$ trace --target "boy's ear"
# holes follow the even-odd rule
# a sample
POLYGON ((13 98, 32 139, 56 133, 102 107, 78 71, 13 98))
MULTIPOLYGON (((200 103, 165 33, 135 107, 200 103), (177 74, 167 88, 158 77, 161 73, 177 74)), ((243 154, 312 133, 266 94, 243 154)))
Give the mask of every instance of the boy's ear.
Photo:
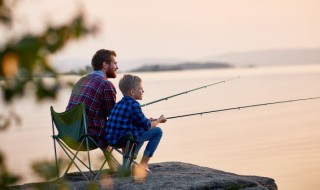
POLYGON ((130 92, 131 95, 134 95, 134 89, 131 89, 130 92))

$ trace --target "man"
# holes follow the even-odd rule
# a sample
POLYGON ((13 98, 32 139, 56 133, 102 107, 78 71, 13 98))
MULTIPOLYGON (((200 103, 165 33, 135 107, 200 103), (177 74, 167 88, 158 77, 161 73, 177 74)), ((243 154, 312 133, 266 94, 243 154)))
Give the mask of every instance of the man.
POLYGON ((117 63, 115 59, 116 55, 116 51, 101 49, 96 52, 91 61, 93 72, 83 77, 74 85, 68 105, 67 110, 71 109, 73 107, 78 104, 83 102, 85 105, 88 118, 88 133, 94 137, 97 141, 103 148, 108 148, 103 139, 104 135, 104 127, 106 124, 108 115, 109 115, 116 102, 116 90, 114 86, 108 79, 111 78, 116 78, 116 72, 118 68, 117 63))

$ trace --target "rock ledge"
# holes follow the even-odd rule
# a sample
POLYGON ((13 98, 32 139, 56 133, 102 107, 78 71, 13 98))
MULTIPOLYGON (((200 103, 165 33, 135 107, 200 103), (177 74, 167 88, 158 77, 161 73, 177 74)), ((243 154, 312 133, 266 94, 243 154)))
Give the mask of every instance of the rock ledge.
MULTIPOLYGON (((229 173, 213 169, 180 162, 165 162, 163 163, 150 164, 150 170, 153 172, 148 176, 147 180, 142 183, 137 183, 130 177, 120 178, 115 175, 111 175, 95 182, 102 189, 122 189, 126 190, 145 189, 195 189, 204 189, 227 190, 277 190, 277 186, 274 180, 266 177, 237 175, 238 174, 229 173)), ((82 190, 87 189, 92 183, 84 181, 83 177, 78 173, 68 174, 68 182, 71 188, 69 189, 82 190)), ((34 186, 40 184, 24 184, 26 185, 12 187, 9 189, 22 190, 26 190, 33 189, 34 186)), ((59 189, 56 184, 52 183, 41 183, 41 185, 45 185, 47 189, 59 189)))

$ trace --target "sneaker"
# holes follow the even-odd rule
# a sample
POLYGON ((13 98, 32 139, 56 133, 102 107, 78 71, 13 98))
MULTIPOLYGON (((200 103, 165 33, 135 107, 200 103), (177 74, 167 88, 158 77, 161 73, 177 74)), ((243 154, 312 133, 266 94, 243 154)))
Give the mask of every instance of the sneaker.
POLYGON ((145 169, 148 173, 152 173, 150 169, 149 168, 145 168, 145 169))
POLYGON ((132 165, 132 177, 135 182, 140 183, 144 182, 146 179, 148 174, 147 170, 143 167, 139 165, 132 165))

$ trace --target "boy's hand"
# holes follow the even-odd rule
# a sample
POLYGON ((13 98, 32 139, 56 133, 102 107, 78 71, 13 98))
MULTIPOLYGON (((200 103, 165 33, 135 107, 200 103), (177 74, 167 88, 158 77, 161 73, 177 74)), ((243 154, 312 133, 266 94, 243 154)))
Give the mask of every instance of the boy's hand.
POLYGON ((164 123, 168 120, 163 116, 165 115, 161 115, 158 119, 158 120, 160 123, 164 123))

